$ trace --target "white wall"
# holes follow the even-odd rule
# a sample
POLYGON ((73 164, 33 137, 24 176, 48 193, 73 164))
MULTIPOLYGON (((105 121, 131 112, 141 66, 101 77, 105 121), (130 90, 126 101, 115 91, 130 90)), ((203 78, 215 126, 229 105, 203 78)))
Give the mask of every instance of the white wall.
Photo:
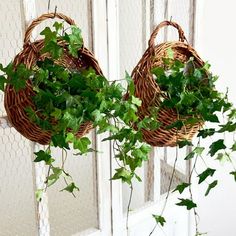
MULTIPOLYGON (((219 76, 218 88, 224 92, 226 87, 229 87, 229 98, 236 106, 236 77, 235 73, 236 61, 236 26, 235 28, 236 16, 235 12, 236 8, 236 0, 230 0, 218 1, 212 0, 197 0, 197 7, 196 48, 203 59, 209 61, 212 66, 212 71, 219 76)), ((200 216, 200 223, 199 227, 201 232, 207 232, 209 236, 236 236, 236 222, 235 218, 236 214, 236 184, 233 179, 234 178, 228 174, 233 168, 228 164, 223 165, 216 164, 208 157, 206 157, 208 164, 220 170, 215 174, 219 181, 219 186, 212 190, 212 191, 208 197, 204 197, 204 193, 208 185, 203 185, 196 188, 198 207, 198 212, 200 216)), ((232 138, 226 135, 225 140, 232 138)), ((200 170, 202 166, 198 166, 199 170, 200 170)))

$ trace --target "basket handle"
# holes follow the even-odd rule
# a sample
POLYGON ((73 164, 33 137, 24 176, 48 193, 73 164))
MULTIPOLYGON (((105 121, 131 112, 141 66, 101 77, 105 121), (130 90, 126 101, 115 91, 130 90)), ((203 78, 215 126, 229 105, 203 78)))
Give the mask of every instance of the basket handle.
POLYGON ((36 26, 40 24, 43 21, 48 19, 52 19, 56 18, 64 20, 70 25, 75 25, 75 21, 68 17, 63 14, 59 13, 47 13, 42 15, 36 19, 32 21, 32 22, 28 27, 25 33, 24 42, 24 44, 29 44, 32 32, 36 26))
POLYGON ((179 41, 184 42, 185 40, 187 41, 185 36, 184 33, 184 32, 180 26, 180 25, 175 22, 169 21, 164 21, 162 22, 156 27, 151 35, 148 43, 149 47, 150 48, 154 48, 155 46, 155 39, 157 35, 161 28, 165 27, 166 26, 172 26, 178 30, 179 37, 179 41))

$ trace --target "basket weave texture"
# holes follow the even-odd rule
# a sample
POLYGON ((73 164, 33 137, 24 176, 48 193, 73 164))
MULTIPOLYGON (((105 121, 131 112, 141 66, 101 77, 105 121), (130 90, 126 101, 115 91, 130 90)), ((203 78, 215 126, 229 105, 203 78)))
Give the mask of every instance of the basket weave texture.
MULTIPOLYGON (((32 98, 35 94, 35 93, 29 80, 28 79, 26 87, 18 92, 16 92, 12 85, 6 85, 5 92, 4 103, 8 118, 10 122, 16 129, 19 132, 25 137, 30 140, 38 143, 44 145, 49 144, 51 139, 51 132, 43 130, 37 125, 31 121, 25 111, 25 107, 32 107, 35 111, 35 107, 33 103, 32 98)), ((44 40, 38 40, 32 43, 30 40, 32 32, 36 26, 40 24, 44 20, 57 18, 65 21, 70 25, 75 25, 74 21, 68 17, 62 14, 58 13, 49 13, 41 16, 33 21, 27 29, 25 35, 23 49, 14 59, 13 63, 16 68, 20 64, 25 64, 27 68, 31 68, 35 65, 38 60, 42 60, 48 55, 41 55, 40 52, 44 45, 44 40)), ((102 72, 97 61, 92 53, 88 49, 83 46, 78 52, 78 58, 71 56, 68 52, 65 42, 58 40, 58 44, 60 44, 64 51, 63 57, 59 59, 56 63, 65 66, 66 68, 79 70, 91 67, 95 70, 98 75, 102 75, 102 72)), ((82 124, 76 135, 78 138, 83 136, 89 132, 93 127, 92 123, 88 121, 82 124)))
MULTIPOLYGON (((134 80, 135 88, 135 95, 142 100, 142 105, 138 112, 141 119, 150 114, 150 107, 160 107, 162 95, 161 97, 162 91, 154 79, 150 69, 156 67, 160 67, 164 66, 163 58, 166 58, 168 49, 172 49, 174 54, 174 58, 182 62, 187 62, 192 56, 196 67, 202 67, 204 63, 192 46, 188 44, 181 27, 177 23, 169 21, 164 21, 158 25, 153 32, 150 38, 148 47, 137 65, 132 72, 132 79, 134 80), (178 30, 179 37, 178 41, 165 42, 155 46, 155 39, 160 29, 167 26, 172 26, 178 30)), ((179 131, 176 128, 168 129, 166 127, 178 120, 184 120, 190 117, 181 118, 174 109, 169 109, 161 108, 158 114, 157 120, 162 124, 157 130, 152 130, 142 129, 143 137, 146 142, 153 146, 157 146, 161 147, 166 146, 176 146, 178 141, 187 140, 191 140, 202 125, 202 123, 191 125, 185 125, 179 131)))

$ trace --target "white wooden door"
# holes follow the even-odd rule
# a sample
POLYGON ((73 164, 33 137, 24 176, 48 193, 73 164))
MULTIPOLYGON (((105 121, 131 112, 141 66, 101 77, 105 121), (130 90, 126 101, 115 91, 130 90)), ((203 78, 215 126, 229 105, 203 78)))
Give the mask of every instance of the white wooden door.
MULTIPOLYGON (((128 228, 126 230, 126 222, 127 204, 129 200, 129 187, 118 181, 109 181, 116 167, 109 143, 101 143, 103 137, 90 134, 97 149, 104 152, 84 157, 73 157, 71 152, 68 157, 67 166, 80 186, 80 193, 76 199, 66 193, 58 192, 63 183, 59 183, 53 188, 48 189, 41 202, 37 204, 34 194, 35 190, 43 187, 47 170, 43 164, 35 164, 31 161, 34 159, 33 153, 39 146, 25 139, 8 123, 3 104, 3 96, 1 92, 0 100, 0 236, 30 236, 35 235, 46 236, 53 235, 60 236, 74 235, 103 236, 121 236, 125 235, 148 236, 155 224, 151 214, 160 214, 164 204, 176 155, 178 155, 177 169, 172 187, 187 177, 188 167, 183 159, 186 150, 177 152, 173 149, 154 148, 149 160, 139 172, 143 179, 143 183, 135 183, 128 228)), ((193 23, 191 10, 193 5, 193 0, 53 0, 0 0, 0 47, 0 62, 6 64, 21 50, 25 28, 32 19, 48 11, 48 3, 50 3, 49 11, 53 12, 57 5, 57 10, 73 18, 82 30, 86 46, 92 50, 99 62, 104 73, 110 80, 123 79, 126 70, 130 73, 146 48, 150 33, 154 26, 161 21, 171 17, 182 25, 191 43, 193 23)), ((167 220, 166 225, 163 230, 157 227, 153 235, 184 236, 189 235, 189 214, 183 209, 175 206, 177 195, 171 194, 164 215, 167 220)), ((172 30, 162 33, 158 41, 173 37, 172 30)), ((38 33, 47 22, 39 26, 34 33, 32 40, 38 37, 38 33)), ((60 160, 62 154, 59 150, 53 150, 60 160)))
MULTIPOLYGON (((58 236, 75 235, 91 235, 95 236, 104 235, 111 235, 110 163, 110 150, 107 144, 103 144, 100 140, 104 137, 96 136, 94 131, 90 135, 97 150, 102 150, 103 154, 92 154, 85 157, 77 156, 73 156, 73 152, 68 153, 66 164, 67 170, 71 172, 75 180, 80 187, 80 191, 75 198, 69 194, 58 191, 63 187, 63 182, 60 182, 51 188, 44 194, 41 202, 36 202, 34 193, 36 189, 40 189, 44 187, 44 182, 47 171, 46 167, 42 164, 33 164, 34 157, 33 153, 40 147, 21 136, 8 122, 3 105, 3 95, 1 92, 0 97, 0 208, 0 236, 32 236, 36 235, 45 236, 54 235, 58 236)), ((22 46, 25 28, 34 18, 49 11, 53 13, 57 5, 57 12, 62 12, 75 20, 77 24, 82 30, 86 47, 94 51, 105 75, 107 76, 108 67, 107 50, 107 42, 106 1, 70 0, 66 1, 62 0, 55 0, 49 1, 43 0, 2 0, 0 3, 0 18, 1 22, 0 43, 1 47, 0 56, 0 60, 5 66, 21 50, 22 46), (50 9, 48 9, 48 3, 50 3, 50 9)), ((45 25, 51 25, 52 22, 48 21, 38 26, 32 36, 32 40, 38 39, 39 34, 45 25)), ((54 149, 53 153, 59 164, 63 155, 60 150, 54 149)))
MULTIPOLYGON (((154 148, 149 161, 138 171, 142 179, 142 183, 134 183, 134 187, 131 204, 127 230, 127 207, 130 195, 130 187, 117 181, 112 182, 112 199, 113 235, 116 236, 130 235, 135 236, 148 236, 151 232, 156 223, 151 214, 160 215, 163 210, 165 203, 166 205, 163 215, 167 222, 163 228, 157 226, 152 235, 181 236, 185 236, 190 235, 190 217, 189 212, 185 209, 175 205, 178 201, 178 195, 174 193, 170 193, 166 204, 166 200, 167 192, 172 190, 179 184, 186 180, 189 172, 189 164, 184 159, 188 150, 184 149, 179 150, 175 148, 154 148), (175 166, 176 170, 173 175, 173 166, 175 166)), ((123 78, 126 70, 129 74, 141 57, 147 46, 150 33, 156 25, 162 21, 170 18, 174 21, 178 22, 183 28, 189 41, 193 43, 193 16, 194 2, 189 0, 120 0, 114 2, 111 15, 117 17, 118 24, 114 25, 108 31, 109 42, 114 41, 120 46, 113 49, 111 53, 119 55, 111 61, 111 69, 114 64, 119 65, 119 69, 113 77, 123 78), (116 13, 113 12, 116 7, 116 13)), ((157 38, 157 43, 166 40, 178 40, 178 34, 173 30, 168 28, 159 34, 157 38)), ((113 169, 116 168, 116 162, 112 161, 113 169)))

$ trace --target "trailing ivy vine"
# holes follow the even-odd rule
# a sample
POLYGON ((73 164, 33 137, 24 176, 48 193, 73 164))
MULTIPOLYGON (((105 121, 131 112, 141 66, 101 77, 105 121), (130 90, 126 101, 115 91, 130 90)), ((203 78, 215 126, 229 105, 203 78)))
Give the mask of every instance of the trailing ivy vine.
MULTIPOLYGON (((23 63, 15 67, 11 63, 5 67, 0 64, 0 88, 3 92, 6 84, 11 84, 18 93, 25 88, 28 81, 32 84, 35 94, 32 98, 35 108, 27 107, 25 111, 32 122, 34 122, 44 130, 51 133, 51 143, 46 149, 35 152, 35 162, 44 162, 48 167, 48 175, 45 181, 47 187, 52 185, 62 177, 66 184, 63 190, 74 194, 79 188, 70 174, 64 170, 64 161, 61 166, 55 165, 56 156, 52 156, 51 147, 58 147, 65 151, 72 149, 76 150, 78 155, 84 155, 94 151, 91 146, 91 140, 87 137, 76 138, 76 133, 84 122, 91 121, 98 134, 105 133, 110 133, 103 141, 112 141, 114 151, 118 166, 112 179, 118 179, 130 185, 132 190, 132 182, 135 177, 139 182, 141 179, 136 172, 137 168, 142 166, 143 162, 147 161, 151 147, 143 141, 142 134, 143 129, 156 130, 161 124, 157 120, 159 108, 173 109, 178 113, 179 119, 165 129, 177 128, 178 130, 187 125, 193 125, 201 122, 207 124, 200 129, 197 136, 199 140, 226 133, 233 133, 236 128, 236 110, 228 100, 228 93, 221 93, 217 91, 215 84, 218 78, 210 73, 210 66, 207 62, 201 69, 196 65, 192 57, 185 63, 173 59, 171 52, 167 58, 163 58, 165 66, 152 69, 153 77, 163 92, 161 96, 162 102, 159 107, 150 107, 150 115, 141 119, 138 115, 138 110, 142 103, 140 99, 135 96, 135 86, 131 77, 127 73, 125 78, 127 82, 129 96, 123 99, 128 90, 116 81, 111 82, 104 77, 96 74, 93 68, 76 70, 68 68, 57 62, 63 56, 64 52, 58 41, 62 40, 66 43, 68 52, 74 57, 79 57, 78 52, 82 45, 81 31, 75 26, 71 26, 71 33, 66 33, 63 29, 63 24, 56 22, 53 30, 47 27, 40 34, 44 36, 45 44, 41 53, 50 55, 43 60, 39 60, 30 70, 23 63), (220 114, 225 116, 225 123, 221 122, 220 114)), ((184 160, 193 160, 194 164, 190 174, 189 181, 180 184, 174 190, 181 194, 189 187, 190 198, 180 198, 176 205, 185 207, 189 210, 194 209, 198 206, 192 199, 191 185, 192 175, 198 158, 203 159, 204 153, 219 161, 227 160, 233 165, 230 173, 236 182, 236 170, 231 154, 236 151, 236 144, 235 140, 226 143, 223 137, 211 142, 210 147, 200 146, 200 140, 196 146, 189 140, 182 140, 176 145, 180 148, 192 145, 192 151, 186 156, 184 160)), ((203 172, 198 174, 199 185, 215 176, 216 169, 208 166, 203 172)), ((163 215, 164 209, 160 215, 153 215, 157 225, 164 226, 166 221, 163 215)), ((206 196, 217 186, 219 180, 215 179, 207 185, 206 196)), ((37 190, 37 199, 40 200, 44 190, 37 190)), ((195 235, 200 235, 197 229, 195 235)), ((168 194, 171 190, 171 182, 168 194)), ((130 206, 129 202, 128 215, 130 206)))
MULTIPOLYGON (((197 135, 198 141, 196 146, 191 140, 183 140, 178 142, 179 149, 190 145, 192 150, 185 158, 186 161, 191 160, 193 164, 190 172, 189 181, 180 184, 172 191, 181 194, 187 189, 189 189, 189 199, 179 198, 179 202, 175 205, 187 207, 185 209, 194 211, 196 227, 196 235, 202 235, 198 229, 198 215, 196 211, 197 204, 193 201, 192 186, 191 188, 193 171, 196 171, 196 163, 199 158, 204 164, 206 169, 202 172, 197 174, 198 184, 207 183, 208 186, 205 192, 206 197, 218 184, 218 180, 214 177, 217 170, 207 165, 204 156, 208 156, 218 161, 227 161, 232 165, 232 170, 229 174, 233 176, 236 182, 236 170, 233 158, 233 154, 236 150, 236 141, 232 135, 232 140, 229 139, 225 140, 225 134, 235 133, 236 127, 236 110, 231 102, 228 101, 228 90, 224 93, 219 92, 216 87, 217 76, 213 76, 210 72, 210 66, 207 62, 203 67, 196 66, 194 58, 190 58, 186 63, 174 59, 170 49, 167 59, 163 57, 164 67, 157 67, 152 69, 153 77, 156 81, 162 92, 162 101, 159 108, 168 109, 174 109, 179 116, 179 119, 165 129, 175 128, 179 130, 188 124, 192 125, 200 123, 204 123, 197 135), (205 142, 203 146, 199 144, 206 138, 211 138, 211 144, 207 147, 205 142), (209 177, 215 178, 208 184, 209 177)), ((157 225, 164 226, 166 221, 162 213, 159 215, 152 215, 157 223, 150 234, 151 236, 157 225)), ((167 196, 168 199, 170 189, 169 189, 167 196)))
MULTIPOLYGON (((43 161, 49 168, 49 173, 45 181, 47 187, 52 185, 61 177, 67 180, 68 183, 63 190, 73 193, 79 189, 70 174, 65 171, 63 166, 55 166, 55 159, 59 157, 53 157, 51 153, 51 146, 60 148, 64 150, 69 150, 72 148, 77 151, 77 155, 85 155, 89 152, 94 151, 91 147, 91 140, 87 137, 76 138, 76 133, 84 122, 90 121, 97 130, 97 134, 108 132, 110 135, 102 141, 112 140, 115 153, 115 157, 118 161, 119 165, 112 179, 120 179, 124 182, 131 184, 133 177, 141 181, 140 177, 136 173, 136 169, 142 166, 143 161, 147 161, 150 146, 142 141, 142 136, 141 129, 151 127, 156 120, 147 117, 139 124, 137 129, 134 129, 132 124, 138 121, 137 111, 142 102, 134 96, 134 85, 132 80, 127 73, 125 78, 129 86, 130 97, 126 100, 122 99, 126 92, 125 88, 115 82, 110 82, 104 77, 96 74, 93 68, 77 70, 67 68, 57 62, 64 54, 62 47, 58 44, 58 40, 64 40, 68 46, 68 52, 74 57, 78 57, 78 51, 81 47, 83 42, 80 30, 76 26, 71 26, 71 33, 60 34, 63 28, 63 24, 55 22, 54 25, 55 31, 47 27, 41 33, 44 37, 45 45, 41 52, 43 54, 47 53, 51 55, 43 60, 39 60, 33 68, 29 69, 23 64, 21 64, 15 68, 12 63, 4 67, 1 65, 0 69, 5 74, 0 76, 0 87, 2 91, 7 83, 11 84, 17 92, 26 87, 26 83, 30 81, 33 87, 35 94, 32 99, 36 108, 28 107, 25 109, 31 121, 35 123, 44 130, 51 132, 51 143, 47 149, 35 152, 35 162, 39 162, 43 161)), ((42 190, 36 193, 39 200, 42 190)))

